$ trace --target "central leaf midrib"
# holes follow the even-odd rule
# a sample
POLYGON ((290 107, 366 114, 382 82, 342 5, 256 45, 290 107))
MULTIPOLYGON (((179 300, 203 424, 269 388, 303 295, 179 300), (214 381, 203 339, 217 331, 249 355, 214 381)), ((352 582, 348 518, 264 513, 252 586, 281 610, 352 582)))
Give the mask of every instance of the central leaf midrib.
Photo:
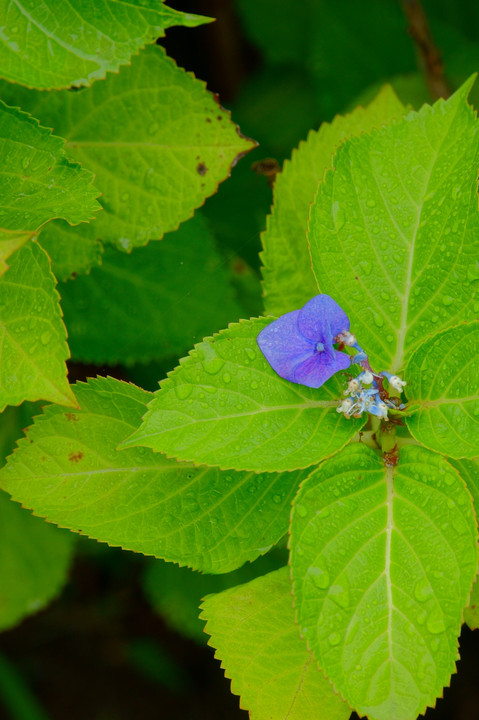
MULTIPOLYGON (((434 151, 430 165, 427 171, 426 180, 421 195, 421 202, 418 203, 418 209, 415 226, 411 238, 411 242, 408 263, 406 281, 402 303, 402 307, 396 354, 392 362, 392 372, 401 370, 403 366, 405 341, 408 328, 407 320, 408 320, 409 299, 412 287, 412 274, 414 262, 414 256, 417 238, 420 227, 420 222, 425 200, 427 196, 432 173, 436 163, 441 154, 442 149, 445 141, 448 136, 448 132, 455 118, 455 114, 450 120, 448 127, 444 130, 442 140, 438 148, 434 151)), ((427 136, 423 137, 428 140, 427 136)))

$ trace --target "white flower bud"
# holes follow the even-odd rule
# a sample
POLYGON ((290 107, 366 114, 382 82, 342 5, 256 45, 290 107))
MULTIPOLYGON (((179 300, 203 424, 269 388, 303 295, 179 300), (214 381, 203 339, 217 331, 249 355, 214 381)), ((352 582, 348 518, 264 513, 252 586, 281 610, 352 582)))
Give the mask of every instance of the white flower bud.
POLYGON ((402 392, 403 388, 406 384, 406 381, 404 381, 399 377, 395 375, 391 375, 389 378, 390 387, 399 392, 402 392))
POLYGON ((372 373, 368 370, 365 370, 360 374, 358 379, 365 385, 369 385, 373 383, 374 377, 372 373))

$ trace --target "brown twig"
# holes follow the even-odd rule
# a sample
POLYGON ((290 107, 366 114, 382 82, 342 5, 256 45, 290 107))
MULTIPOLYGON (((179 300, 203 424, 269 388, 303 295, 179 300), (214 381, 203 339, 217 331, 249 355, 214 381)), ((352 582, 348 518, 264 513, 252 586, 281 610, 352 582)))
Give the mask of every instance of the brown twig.
POLYGON ((444 66, 441 55, 434 41, 425 12, 419 0, 402 0, 402 5, 409 24, 408 30, 415 43, 427 85, 433 99, 435 100, 441 97, 446 98, 451 94, 451 89, 445 77, 444 70, 444 66))

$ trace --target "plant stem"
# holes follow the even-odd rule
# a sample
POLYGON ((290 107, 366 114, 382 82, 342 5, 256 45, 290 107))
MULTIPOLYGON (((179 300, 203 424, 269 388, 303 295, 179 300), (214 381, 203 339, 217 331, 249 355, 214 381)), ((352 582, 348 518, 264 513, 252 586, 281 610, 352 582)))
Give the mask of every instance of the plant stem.
POLYGON ((451 89, 444 75, 444 67, 441 55, 433 39, 429 24, 423 8, 419 0, 402 0, 402 5, 409 24, 408 30, 415 43, 422 68, 429 91, 433 99, 436 100, 441 97, 445 98, 449 97, 451 93, 451 89))

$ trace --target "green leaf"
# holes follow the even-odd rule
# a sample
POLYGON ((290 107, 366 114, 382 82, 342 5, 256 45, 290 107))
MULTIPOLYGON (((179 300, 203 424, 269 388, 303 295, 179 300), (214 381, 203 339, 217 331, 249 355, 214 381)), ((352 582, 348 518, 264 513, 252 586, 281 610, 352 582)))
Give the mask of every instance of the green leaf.
MULTIPOLYGON (((25 616, 42 608, 59 593, 66 579, 73 547, 73 536, 69 533, 63 532, 39 519, 33 517, 26 511, 10 500, 5 493, 0 492, 0 631, 10 627, 17 623, 25 616)), ((23 408, 9 408, 0 415, 0 466, 4 465, 4 458, 11 450, 16 439, 21 435, 22 426, 32 418, 23 408)))
POLYGON ((5 83, 2 88, 4 97, 9 95, 40 117, 43 123, 54 126, 56 132, 66 138, 66 148, 71 156, 95 172, 97 186, 102 191, 101 203, 104 209, 95 222, 97 236, 104 241, 116 243, 120 249, 130 250, 175 229, 192 214, 230 173, 232 166, 240 156, 252 148, 254 143, 240 135, 230 116, 205 89, 205 84, 175 65, 158 45, 146 49, 117 75, 109 75, 106 80, 80 92, 63 91, 53 94, 18 89, 5 83))
POLYGON ((424 448, 409 446, 401 448, 398 466, 388 468, 372 450, 355 444, 327 461, 305 481, 295 501, 292 515, 290 548, 296 612, 302 632, 320 665, 335 687, 360 715, 368 715, 371 720, 413 720, 438 698, 454 670, 457 657, 457 637, 477 566, 476 524, 472 500, 462 480, 446 460, 424 448))
POLYGON ((408 383, 406 387, 408 399, 411 403, 420 405, 418 412, 406 419, 408 429, 416 440, 431 449, 454 458, 471 458, 479 455, 479 397, 477 393, 477 379, 479 375, 479 358, 477 354, 479 343, 479 322, 474 322, 449 329, 430 338, 419 347, 409 361, 405 376, 408 383))
POLYGON ((2 30, 2 42, 0 46, 0 64, 2 76, 8 80, 41 89, 57 89, 91 84, 94 80, 104 78, 108 70, 115 72, 145 45, 164 35, 167 28, 177 25, 193 27, 209 21, 205 18, 177 11, 162 4, 164 0, 97 0, 93 3, 85 2, 72 4, 66 0, 23 0, 11 3, 6 0, 0 0, 0 15, 5 21, 2 30))
POLYGON ((473 81, 469 81, 447 101, 442 100, 380 130, 349 141, 339 149, 334 161, 335 168, 320 185, 311 212, 309 236, 313 268, 322 292, 331 294, 347 313, 354 333, 371 357, 373 367, 385 367, 394 373, 402 370, 410 353, 421 344, 425 336, 477 314, 478 301, 474 283, 478 276, 474 268, 479 230, 479 217, 477 209, 477 168, 479 164, 479 127, 475 114, 466 100, 473 81))
POLYGON ((205 575, 191 570, 158 560, 148 564, 143 583, 145 593, 154 610, 163 616, 166 623, 179 633, 200 643, 206 643, 206 637, 203 631, 204 624, 198 617, 201 600, 210 593, 217 593, 236 585, 247 582, 262 574, 275 570, 287 563, 287 553, 278 549, 270 552, 257 560, 252 564, 247 564, 234 572, 218 575, 205 575))
MULTIPOLYGON (((22 231, 34 231, 50 219, 60 216, 73 225, 91 219, 100 206, 96 200, 98 192, 92 184, 93 174, 65 157, 65 140, 54 135, 51 130, 41 126, 36 119, 14 107, 9 107, 0 100, 0 160, 2 168, 0 175, 0 227, 5 230, 22 231)), ((15 103, 14 87, 9 90, 15 103)))
POLYGON ((0 631, 16 625, 23 617, 41 609, 60 592, 65 582, 70 563, 74 538, 71 534, 49 525, 39 518, 32 517, 28 512, 11 501, 5 493, 0 492, 0 576, 2 580, 0 588, 0 631))
POLYGON ((323 123, 319 130, 310 132, 306 141, 301 143, 275 180, 273 211, 268 220, 267 229, 262 236, 264 250, 262 254, 265 304, 268 313, 280 315, 301 307, 312 297, 318 293, 318 286, 311 267, 311 259, 307 243, 306 232, 310 206, 313 201, 319 182, 323 179, 326 169, 331 167, 333 153, 346 139, 380 127, 403 114, 405 109, 389 86, 385 86, 367 108, 358 107, 349 115, 336 117, 331 124, 323 123))
POLYGON ((251 720, 303 720, 315 716, 331 720, 347 720, 351 711, 334 692, 330 684, 318 669, 313 657, 300 637, 294 621, 288 568, 283 568, 245 584, 208 597, 203 603, 201 619, 208 620, 205 630, 211 637, 210 644, 217 648, 216 657, 222 661, 226 676, 232 680, 232 692, 241 696, 241 707, 250 711, 251 720))
POLYGON ((59 287, 71 351, 73 359, 98 364, 130 364, 184 353, 191 344, 205 334, 219 329, 230 320, 239 316, 241 312, 233 297, 233 291, 224 272, 222 259, 216 250, 208 227, 200 216, 196 216, 160 242, 151 242, 147 247, 135 249, 129 256, 111 249, 105 251, 101 268, 94 268, 89 276, 82 277, 59 287))
POLYGON ((179 459, 239 470, 268 471, 294 470, 312 465, 343 447, 362 427, 365 419, 347 420, 336 412, 342 386, 336 375, 318 390, 284 380, 277 375, 259 350, 256 339, 259 333, 273 318, 261 318, 241 322, 200 343, 160 385, 140 428, 121 447, 143 445, 179 459))
POLYGON ((46 407, 44 416, 38 417, 0 475, 0 485, 25 506, 56 524, 104 542, 213 573, 228 572, 268 551, 287 531, 291 502, 305 473, 262 474, 229 472, 225 474, 213 468, 199 468, 175 462, 144 448, 118 452, 115 447, 138 426, 151 394, 132 385, 109 378, 100 378, 74 386, 81 410, 68 411, 58 406, 46 407))
MULTIPOLYGON (((476 514, 476 519, 479 513, 479 458, 458 460, 448 458, 449 463, 457 469, 461 477, 465 482, 469 491, 473 497, 476 514)), ((476 580, 473 586, 468 605, 464 612, 464 622, 472 629, 479 629, 479 585, 478 578, 476 575, 476 580)))
POLYGON ((39 243, 51 258, 52 271, 59 281, 64 281, 79 274, 84 274, 89 272, 91 268, 101 264, 103 247, 97 236, 95 223, 89 224, 83 224, 73 227, 60 219, 49 223, 43 228, 39 237, 39 243))
POLYGON ((12 256, 8 272, 0 280, 0 411, 7 405, 16 405, 26 400, 42 399, 74 406, 76 402, 67 380, 67 371, 65 362, 69 356, 65 330, 54 282, 47 255, 35 242, 29 242, 12 256))
POLYGON ((11 255, 35 235, 34 233, 28 232, 4 230, 0 228, 0 276, 5 273, 9 266, 6 262, 11 255))

